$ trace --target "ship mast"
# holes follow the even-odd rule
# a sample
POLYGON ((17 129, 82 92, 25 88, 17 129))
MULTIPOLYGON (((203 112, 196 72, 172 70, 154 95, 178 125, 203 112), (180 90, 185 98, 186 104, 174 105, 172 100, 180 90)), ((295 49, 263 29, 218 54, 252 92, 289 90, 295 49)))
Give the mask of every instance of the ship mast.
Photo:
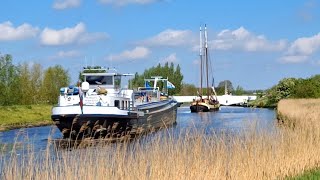
POLYGON ((203 45, 202 42, 202 29, 200 25, 200 44, 199 49, 200 65, 200 90, 199 94, 202 100, 202 88, 203 76, 202 78, 203 73, 202 71, 203 67, 202 52, 203 45))
POLYGON ((205 37, 205 57, 206 63, 205 61, 206 65, 206 75, 207 89, 206 88, 207 93, 207 97, 209 100, 209 87, 208 72, 208 65, 209 67, 208 62, 208 43, 207 32, 207 28, 205 23, 205 35, 204 33, 205 37))

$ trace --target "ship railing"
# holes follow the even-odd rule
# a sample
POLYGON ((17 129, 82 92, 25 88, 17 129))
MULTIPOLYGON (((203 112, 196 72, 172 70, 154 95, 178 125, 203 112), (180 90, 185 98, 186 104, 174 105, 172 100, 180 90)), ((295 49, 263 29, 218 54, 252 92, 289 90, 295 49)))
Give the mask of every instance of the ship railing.
POLYGON ((129 101, 128 111, 129 109, 129 111, 133 111, 136 110, 134 106, 134 101, 129 101))

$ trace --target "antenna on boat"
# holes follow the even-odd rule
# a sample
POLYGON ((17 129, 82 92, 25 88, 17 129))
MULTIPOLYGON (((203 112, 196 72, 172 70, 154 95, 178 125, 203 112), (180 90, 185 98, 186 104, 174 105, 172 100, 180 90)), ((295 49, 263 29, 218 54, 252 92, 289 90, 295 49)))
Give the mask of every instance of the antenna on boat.
POLYGON ((94 57, 91 57, 91 65, 92 63, 91 67, 94 67, 94 57))
POLYGON ((203 83, 202 76, 202 71, 203 67, 202 56, 202 50, 203 46, 202 39, 202 28, 200 25, 200 45, 199 49, 200 65, 200 95, 202 98, 202 81, 203 83))
POLYGON ((88 67, 87 62, 86 55, 85 58, 85 67, 88 67))

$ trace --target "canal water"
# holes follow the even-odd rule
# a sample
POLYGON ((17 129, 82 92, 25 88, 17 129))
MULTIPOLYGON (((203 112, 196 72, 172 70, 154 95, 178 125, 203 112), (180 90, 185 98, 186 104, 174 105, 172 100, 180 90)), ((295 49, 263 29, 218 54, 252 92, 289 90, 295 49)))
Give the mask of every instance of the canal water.
MULTIPOLYGON (((169 129, 172 131, 178 134, 187 129, 194 129, 203 130, 207 133, 226 132, 238 132, 247 128, 251 128, 249 127, 255 124, 255 128, 268 131, 272 131, 276 128, 275 124, 276 120, 275 110, 271 109, 232 107, 221 107, 220 111, 201 113, 191 113, 188 105, 184 107, 179 107, 177 114, 177 124, 169 129)), ((41 127, 26 128, 0 132, 0 156, 1 154, 1 150, 6 149, 7 154, 13 147, 21 151, 27 147, 25 146, 32 147, 34 152, 39 152, 46 149, 49 139, 57 139, 62 138, 60 131, 54 126, 45 126, 41 127)), ((3 151, 2 154, 6 152, 3 151)))

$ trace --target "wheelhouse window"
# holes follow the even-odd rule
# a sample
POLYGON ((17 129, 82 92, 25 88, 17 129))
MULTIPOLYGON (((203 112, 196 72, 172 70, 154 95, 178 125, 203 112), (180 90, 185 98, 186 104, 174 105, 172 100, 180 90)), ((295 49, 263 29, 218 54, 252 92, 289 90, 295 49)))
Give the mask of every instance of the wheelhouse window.
POLYGON ((88 83, 92 85, 113 85, 113 76, 86 76, 85 78, 88 83))
POLYGON ((121 82, 121 76, 117 75, 115 77, 114 75, 114 80, 115 88, 120 88, 121 82))

